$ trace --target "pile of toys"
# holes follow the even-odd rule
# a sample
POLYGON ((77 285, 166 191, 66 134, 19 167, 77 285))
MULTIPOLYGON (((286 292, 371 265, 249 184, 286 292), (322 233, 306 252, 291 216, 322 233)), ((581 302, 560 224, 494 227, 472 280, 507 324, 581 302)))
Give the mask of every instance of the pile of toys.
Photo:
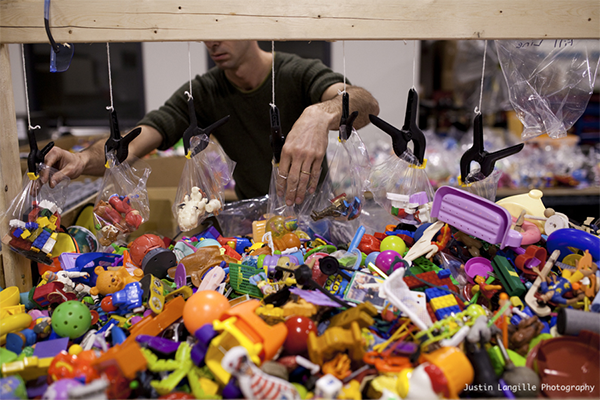
MULTIPOLYGON (((36 287, 23 294, 14 286, 0 291, 0 398, 85 399, 89 398, 236 399, 390 399, 556 397, 600 397, 600 309, 599 282, 600 241, 595 223, 577 227, 566 216, 545 208, 537 191, 507 198, 497 204, 459 189, 441 187, 426 210, 431 223, 389 225, 369 235, 361 226, 350 243, 335 244, 299 229, 295 220, 278 216, 254 222, 251 237, 223 237, 214 226, 177 241, 147 233, 111 253, 51 253, 51 245, 35 244, 41 235, 59 224, 52 209, 42 204, 10 230, 14 238, 46 253, 53 262, 36 287)), ((127 221, 127 199, 115 197, 121 216, 127 221)), ((421 202, 404 199, 411 206, 421 202)))

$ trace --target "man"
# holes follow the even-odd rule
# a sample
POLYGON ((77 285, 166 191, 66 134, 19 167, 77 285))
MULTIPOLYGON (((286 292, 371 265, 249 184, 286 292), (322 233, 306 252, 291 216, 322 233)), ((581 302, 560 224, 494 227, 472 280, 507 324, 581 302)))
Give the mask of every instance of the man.
MULTIPOLYGON (((205 45, 217 67, 193 79, 192 90, 199 127, 205 127, 227 115, 231 116, 229 121, 213 133, 229 157, 237 163, 234 175, 237 196, 241 199, 256 197, 268 193, 271 170, 271 161, 269 104, 272 99, 271 70, 273 54, 259 49, 257 41, 206 41, 205 45)), ((301 204, 307 192, 314 193, 327 147, 329 130, 338 130, 342 109, 343 76, 333 72, 317 60, 306 60, 291 54, 275 53, 275 78, 276 104, 280 110, 282 131, 287 134, 279 166, 280 196, 285 195, 287 205, 301 204)), ((146 115, 139 124, 143 131, 129 146, 130 153, 140 158, 157 148, 163 150, 172 146, 182 135, 189 124, 186 91, 190 89, 187 81, 162 107, 146 115)), ((46 163, 59 169, 69 177, 76 177, 83 173, 100 175, 104 173, 103 143, 96 144, 76 155, 55 147, 46 157, 46 163)), ((345 85, 350 97, 350 112, 360 111, 354 125, 358 129, 367 125, 369 114, 379 114, 378 102, 365 90, 355 86, 345 85)))

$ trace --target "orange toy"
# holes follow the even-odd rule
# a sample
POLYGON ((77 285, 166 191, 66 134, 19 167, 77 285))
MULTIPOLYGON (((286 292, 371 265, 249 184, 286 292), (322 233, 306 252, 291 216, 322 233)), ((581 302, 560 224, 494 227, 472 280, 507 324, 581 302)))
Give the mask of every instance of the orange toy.
POLYGON ((294 248, 301 248, 301 241, 295 233, 285 233, 282 237, 278 238, 273 238, 273 242, 277 250, 283 251, 287 249, 294 248))
POLYGON ((134 276, 130 275, 125 267, 121 267, 116 270, 104 270, 103 267, 97 266, 94 271, 97 275, 96 286, 90 289, 90 295, 96 295, 100 294, 104 295, 108 295, 123 289, 127 284, 140 281, 145 273, 140 269, 135 269, 134 276))
POLYGON ((204 325, 220 318, 226 311, 230 309, 230 305, 226 297, 216 291, 210 290, 199 291, 194 294, 186 301, 183 313, 183 321, 189 333, 193 334, 204 325))

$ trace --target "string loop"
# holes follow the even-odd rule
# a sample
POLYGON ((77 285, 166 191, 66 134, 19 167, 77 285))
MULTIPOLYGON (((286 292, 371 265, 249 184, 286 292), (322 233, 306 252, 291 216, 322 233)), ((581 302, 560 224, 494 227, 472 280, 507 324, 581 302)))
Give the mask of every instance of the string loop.
POLYGON ((189 84, 189 92, 185 92, 185 93, 188 97, 188 101, 193 98, 192 91, 192 78, 191 57, 191 42, 188 42, 188 64, 189 84))
POLYGON ((479 114, 481 113, 482 101, 483 90, 484 86, 485 66, 486 62, 487 44, 488 44, 487 40, 484 40, 484 47, 483 62, 481 80, 480 90, 479 101, 478 106, 474 109, 475 114, 479 114))
POLYGON ((109 44, 107 41, 106 46, 107 50, 108 70, 109 83, 110 101, 110 106, 105 107, 107 110, 112 111, 114 110, 113 95, 112 81, 111 68, 111 64, 110 51, 109 44))
POLYGON ((272 41, 272 47, 271 45, 272 55, 272 69, 271 73, 272 77, 272 101, 270 105, 273 109, 276 107, 275 98, 275 60, 274 45, 274 41, 272 41))
POLYGON ((25 45, 21 44, 21 49, 23 69, 24 79, 25 90, 26 104, 28 124, 28 128, 29 130, 33 130, 40 129, 40 125, 33 126, 31 125, 30 106, 29 106, 28 87, 26 70, 25 55, 24 46, 25 45))

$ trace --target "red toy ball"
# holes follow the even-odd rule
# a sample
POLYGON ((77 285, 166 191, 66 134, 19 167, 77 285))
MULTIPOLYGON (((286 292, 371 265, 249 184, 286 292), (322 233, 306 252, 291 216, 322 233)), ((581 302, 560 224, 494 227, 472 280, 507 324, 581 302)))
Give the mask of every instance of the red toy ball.
POLYGON ((183 321, 189 333, 194 334, 199 328, 208 323, 211 323, 215 320, 220 318, 223 313, 230 309, 230 304, 226 297, 216 291, 208 290, 199 291, 194 294, 186 301, 183 312, 183 321))
POLYGON ((294 316, 289 318, 285 322, 285 324, 288 329, 288 335, 283 345, 284 349, 288 354, 297 355, 306 354, 308 350, 307 345, 309 332, 313 332, 317 335, 317 328, 313 321, 309 318, 301 316, 294 316))
POLYGON ((155 248, 166 248, 163 240, 159 236, 152 234, 144 234, 133 241, 130 246, 129 250, 131 259, 136 265, 136 266, 141 267, 145 255, 151 250, 155 248))

